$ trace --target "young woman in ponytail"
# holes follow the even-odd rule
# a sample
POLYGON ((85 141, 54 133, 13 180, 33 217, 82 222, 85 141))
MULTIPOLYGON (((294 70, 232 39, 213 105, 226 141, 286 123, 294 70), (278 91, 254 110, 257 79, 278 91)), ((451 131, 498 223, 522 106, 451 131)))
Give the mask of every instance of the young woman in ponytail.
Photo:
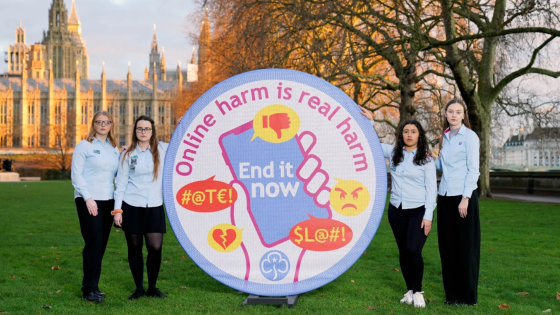
POLYGON ((136 289, 128 299, 133 300, 146 296, 162 298, 167 296, 156 287, 161 262, 163 235, 166 231, 166 224, 162 193, 163 164, 168 144, 158 141, 154 122, 149 116, 140 116, 135 121, 131 144, 127 151, 123 153, 120 161, 116 183, 114 210, 114 221, 117 226, 121 226, 125 234, 128 247, 128 258, 136 289), (145 239, 148 253, 146 262, 148 279, 148 290, 144 291, 143 278, 144 264, 142 251, 143 247, 143 239, 145 239))
POLYGON ((75 189, 74 196, 80 224, 81 233, 85 243, 83 251, 83 276, 82 285, 83 299, 93 302, 102 302, 106 295, 101 292, 98 285, 100 278, 103 257, 108 242, 112 221, 111 212, 114 203, 113 196, 114 187, 113 182, 117 172, 119 152, 115 138, 111 113, 104 111, 98 111, 93 117, 87 137, 76 145, 72 156, 71 179, 75 189))
POLYGON ((445 304, 458 304, 471 305, 477 304, 477 290, 479 274, 480 250, 480 228, 477 183, 479 176, 479 139, 475 132, 470 129, 466 105, 462 100, 452 99, 444 108, 444 133, 440 141, 440 154, 436 161, 436 167, 443 172, 438 194, 437 228, 443 280, 446 297, 445 304))

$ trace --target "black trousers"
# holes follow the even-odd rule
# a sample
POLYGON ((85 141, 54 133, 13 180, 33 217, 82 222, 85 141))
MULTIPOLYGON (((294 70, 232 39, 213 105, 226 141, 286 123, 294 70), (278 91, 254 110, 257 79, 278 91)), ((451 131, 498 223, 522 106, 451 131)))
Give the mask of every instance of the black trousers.
POLYGON ((407 290, 412 290, 414 293, 422 291, 422 284, 424 268, 424 264, 422 254, 422 250, 427 238, 421 226, 426 207, 422 206, 417 208, 403 210, 401 204, 398 209, 390 203, 388 211, 388 217, 399 251, 399 260, 402 273, 407 286, 407 290))
POLYGON ((458 208, 463 196, 438 196, 437 227, 439 248, 442 267, 442 274, 446 300, 453 302, 454 301, 467 304, 477 304, 477 289, 479 276, 480 254, 480 246, 481 238, 479 214, 478 196, 475 189, 470 199, 467 210, 467 217, 461 218, 459 214, 458 208))
POLYGON ((83 251, 83 270, 82 291, 85 295, 90 292, 99 290, 98 284, 100 277, 103 256, 107 245, 113 221, 113 218, 110 212, 114 209, 114 200, 96 201, 98 209, 98 215, 94 216, 90 214, 87 208, 86 203, 83 198, 80 197, 75 199, 80 225, 81 231, 85 244, 83 251))

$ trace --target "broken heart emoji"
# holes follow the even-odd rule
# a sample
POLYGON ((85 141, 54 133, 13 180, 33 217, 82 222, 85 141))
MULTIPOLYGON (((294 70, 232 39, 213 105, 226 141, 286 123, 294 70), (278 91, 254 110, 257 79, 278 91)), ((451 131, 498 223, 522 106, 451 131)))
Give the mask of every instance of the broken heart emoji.
POLYGON ((242 233, 243 229, 239 229, 234 225, 225 223, 223 224, 219 224, 213 227, 209 232, 207 237, 208 243, 214 250, 221 252, 230 252, 236 249, 241 245, 242 239, 242 233))
POLYGON ((237 237, 236 232, 234 229, 227 229, 225 232, 221 229, 217 229, 213 231, 212 235, 214 240, 226 251, 227 247, 233 243, 237 237))

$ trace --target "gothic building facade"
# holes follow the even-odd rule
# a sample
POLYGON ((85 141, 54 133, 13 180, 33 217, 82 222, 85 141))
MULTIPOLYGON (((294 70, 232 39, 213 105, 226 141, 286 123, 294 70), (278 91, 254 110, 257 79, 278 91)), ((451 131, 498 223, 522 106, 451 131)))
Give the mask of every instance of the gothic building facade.
MULTIPOLYGON (((43 42, 28 46, 25 43, 25 31, 21 25, 16 31, 16 43, 8 48, 8 74, 0 78, 0 148, 20 148, 25 149, 54 148, 62 146, 73 146, 87 136, 94 113, 100 110, 109 111, 113 116, 119 146, 128 144, 131 138, 134 120, 140 115, 149 115, 157 124, 159 140, 169 141, 174 129, 176 121, 183 113, 173 113, 170 101, 176 91, 188 88, 190 82, 197 81, 196 74, 204 70, 204 65, 199 68, 194 62, 194 55, 187 72, 182 71, 179 63, 174 71, 166 71, 164 53, 160 51, 155 32, 154 33, 149 56, 149 71, 146 67, 144 80, 132 80, 130 65, 125 80, 107 80, 103 69, 99 80, 88 79, 89 64, 86 45, 81 36, 81 26, 74 3, 69 18, 63 0, 53 0, 49 13, 49 30, 43 33, 43 42)), ((207 47, 199 47, 199 60, 206 54, 207 47)))

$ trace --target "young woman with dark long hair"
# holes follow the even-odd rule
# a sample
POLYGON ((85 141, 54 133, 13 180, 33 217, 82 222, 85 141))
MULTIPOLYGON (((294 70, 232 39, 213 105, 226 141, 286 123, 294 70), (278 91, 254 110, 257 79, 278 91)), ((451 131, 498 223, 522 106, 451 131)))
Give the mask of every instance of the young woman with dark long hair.
MULTIPOLYGON (((437 182, 434 160, 427 156, 429 148, 425 132, 420 123, 414 120, 407 120, 399 126, 395 134, 397 141, 396 145, 382 144, 384 156, 390 161, 391 187, 391 195, 388 213, 388 217, 399 251, 399 260, 403 276, 408 290, 400 301, 402 303, 412 304, 416 307, 425 307, 425 303, 422 288, 424 265, 422 254, 422 250, 432 226, 433 212, 436 206, 437 182)), ((362 113, 369 119, 374 120, 371 112, 362 109, 362 113)))
POLYGON ((445 304, 458 304, 475 305, 477 301, 477 290, 479 273, 480 251, 480 226, 477 187, 477 181, 479 177, 479 139, 475 132, 470 129, 466 105, 462 100, 454 99, 446 104, 444 111, 444 133, 440 141, 440 152, 439 157, 436 161, 436 167, 443 172, 438 194, 438 239, 442 268, 443 283, 446 296, 445 304))
POLYGON ((136 289, 128 299, 133 300, 145 296, 164 298, 167 297, 156 286, 161 263, 163 235, 166 231, 166 224, 162 193, 163 164, 168 144, 163 142, 158 143, 155 123, 149 116, 140 116, 135 120, 131 144, 127 151, 122 156, 116 181, 114 213, 114 221, 117 226, 121 226, 125 234, 128 247, 128 258, 136 289), (144 290, 143 279, 144 267, 143 252, 143 239, 145 239, 148 252, 146 261, 148 280, 148 291, 144 290))
POLYGON ((82 286, 83 298, 93 302, 100 302, 104 300, 105 294, 101 292, 98 286, 101 272, 102 259, 108 242, 112 221, 111 211, 114 205, 113 195, 114 191, 113 183, 118 167, 119 152, 114 135, 112 116, 108 111, 98 111, 93 117, 87 138, 76 145, 72 156, 71 175, 72 183, 75 189, 74 196, 80 223, 81 233, 85 243, 83 251, 83 275, 82 286))

